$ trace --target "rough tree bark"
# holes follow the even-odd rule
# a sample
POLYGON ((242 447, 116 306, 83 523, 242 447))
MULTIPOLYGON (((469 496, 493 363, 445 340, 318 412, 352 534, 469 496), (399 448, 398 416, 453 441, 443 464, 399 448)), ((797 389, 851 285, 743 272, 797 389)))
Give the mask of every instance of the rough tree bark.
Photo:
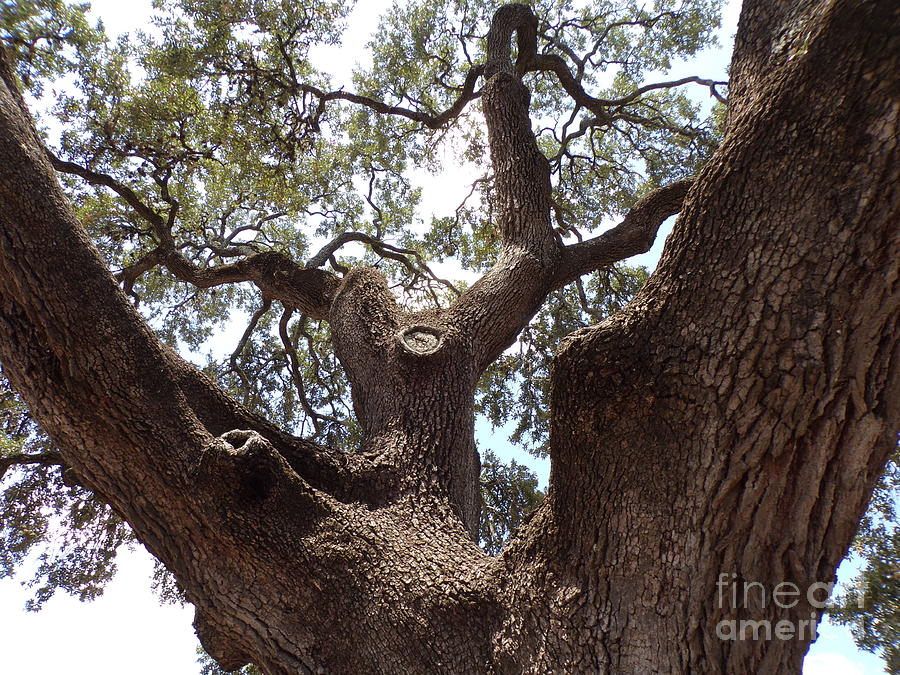
POLYGON ((377 272, 358 268, 340 279, 279 257, 254 257, 202 275, 170 248, 160 219, 158 258, 185 281, 206 285, 253 280, 273 298, 331 321, 336 351, 347 371, 366 440, 358 453, 344 455, 285 434, 234 403, 204 376, 159 344, 120 290, 73 216, 56 179, 5 64, 0 92, 0 353, 4 369, 81 479, 128 521, 146 546, 174 572, 197 609, 196 627, 207 650, 227 668, 253 661, 269 673, 798 672, 812 632, 791 640, 721 640, 716 631, 723 618, 805 621, 813 611, 804 589, 832 578, 896 436, 900 416, 899 137, 900 12, 892 0, 812 2, 747 1, 743 10, 734 57, 727 136, 700 176, 652 193, 612 232, 574 247, 562 248, 549 227, 549 168, 532 135, 524 72, 560 68, 536 51, 534 15, 521 4, 499 9, 489 35, 483 101, 497 186, 502 251, 494 268, 446 310, 414 313, 399 307, 377 272), (657 272, 624 314, 568 337, 558 355, 553 376, 552 471, 549 497, 499 558, 485 556, 469 538, 477 517, 472 394, 479 375, 515 338, 550 291, 588 271, 647 249, 664 217, 682 211, 657 272), (760 582, 769 600, 735 610, 717 585, 724 576, 730 582, 760 582), (778 609, 770 595, 780 582, 793 582, 805 593, 791 609, 778 609), (512 35, 518 36, 518 62, 509 59, 512 35))

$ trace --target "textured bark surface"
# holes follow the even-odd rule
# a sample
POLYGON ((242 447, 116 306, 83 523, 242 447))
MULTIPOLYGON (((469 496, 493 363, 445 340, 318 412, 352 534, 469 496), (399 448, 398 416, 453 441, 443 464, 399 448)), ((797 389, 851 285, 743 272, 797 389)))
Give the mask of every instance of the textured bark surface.
POLYGON ((358 453, 345 455, 287 435, 230 400, 217 386, 160 344, 126 299, 75 219, 4 64, 0 107, 0 363, 80 477, 130 523, 141 540, 174 572, 197 609, 196 627, 208 651, 228 668, 252 661, 269 673, 603 673, 798 673, 809 640, 720 640, 715 629, 722 619, 806 620, 815 609, 803 598, 791 610, 753 603, 737 611, 717 595, 720 576, 774 587, 831 580, 896 437, 900 412, 900 280, 900 152, 900 17, 892 0, 795 3, 749 0, 743 10, 734 59, 728 131, 723 145, 699 176, 652 193, 612 232, 574 247, 561 247, 549 226, 549 166, 534 141, 522 73, 541 68, 531 10, 515 4, 498 11, 488 41, 483 101, 496 180, 501 251, 495 267, 447 309, 412 313, 399 306, 376 271, 356 269, 341 278, 282 259, 248 258, 205 279, 167 248, 164 223, 158 222, 159 256, 178 277, 201 286, 249 279, 283 303, 328 318, 366 438, 358 453), (514 340, 549 292, 580 274, 648 248, 662 219, 682 210, 657 272, 624 314, 568 337, 558 355, 553 376, 552 471, 549 497, 499 558, 489 558, 470 540, 477 518, 478 460, 473 443, 473 394, 479 374, 514 340), (517 63, 509 58, 512 36, 519 42, 517 63))

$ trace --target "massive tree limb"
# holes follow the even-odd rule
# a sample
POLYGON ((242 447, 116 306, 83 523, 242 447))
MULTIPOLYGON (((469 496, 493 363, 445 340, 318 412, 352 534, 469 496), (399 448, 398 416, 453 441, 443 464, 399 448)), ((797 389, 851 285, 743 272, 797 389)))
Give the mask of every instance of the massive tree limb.
MULTIPOLYGON (((78 224, 58 184, 14 84, 6 55, 0 55, 0 218, 0 360, 12 384, 25 397, 36 418, 61 449, 62 458, 130 524, 139 538, 175 573, 201 612, 231 607, 228 621, 215 611, 214 633, 236 636, 231 643, 242 653, 262 635, 241 625, 252 610, 255 570, 246 569, 233 587, 245 589, 235 596, 216 586, 239 566, 235 554, 248 550, 249 539, 266 540, 259 529, 267 520, 282 521, 282 551, 294 550, 285 540, 309 525, 307 519, 328 511, 327 504, 293 469, 318 463, 314 453, 307 452, 291 466, 265 437, 251 430, 235 436, 231 423, 247 416, 218 390, 162 347, 128 302, 78 224), (222 441, 210 435, 219 425, 225 426, 222 441), (288 511, 276 494, 288 499, 292 507, 288 511)), ((292 662, 294 673, 308 657, 300 650, 292 662)), ((298 615, 296 606, 279 610, 285 617, 298 615)))
MULTIPOLYGON (((472 400, 479 376, 515 339, 552 289, 583 274, 649 248, 661 222, 679 208, 690 182, 663 189, 644 200, 615 232, 570 251, 560 245, 550 222, 551 187, 549 162, 537 146, 529 114, 529 92, 520 78, 529 54, 533 53, 537 19, 527 5, 509 5, 497 11, 489 37, 482 96, 494 175, 496 226, 503 246, 495 266, 445 310, 409 313, 398 306, 382 277, 373 271, 357 270, 349 272, 333 301, 331 321, 336 352, 353 384, 356 414, 368 436, 366 448, 399 467, 398 485, 405 485, 410 476, 419 476, 427 466, 438 466, 439 483, 470 532, 477 516, 477 459, 472 438, 472 400), (421 407, 424 399, 441 410, 434 420, 409 415, 408 410, 421 407), (519 43, 519 65, 511 60, 511 41, 515 35, 519 43), (411 377, 419 368, 424 376, 411 377), (426 451, 414 450, 422 442, 426 451), (398 418, 403 432, 398 436, 398 418)), ((333 249, 329 245, 313 260, 320 261, 333 249)), ((335 246, 354 234, 335 239, 335 246)), ((421 484, 400 489, 421 489, 421 484)))
MULTIPOLYGON (((807 598, 824 599, 813 584, 831 582, 887 456, 896 448, 900 411, 900 268, 900 163, 900 108, 895 76, 900 66, 900 19, 895 3, 843 1, 818 5, 750 0, 744 5, 737 43, 728 130, 724 142, 698 177, 651 282, 622 315, 569 337, 558 356, 553 377, 552 498, 531 534, 567 551, 558 578, 580 579, 575 592, 535 575, 529 582, 576 598, 550 620, 549 633, 565 632, 576 645, 591 639, 617 646, 615 653, 598 648, 586 663, 581 655, 544 660, 565 671, 752 673, 797 673, 821 611, 807 598), (790 626, 790 640, 738 634, 745 620, 790 626), (799 602, 783 609, 772 601, 778 587, 799 589, 799 602), (758 583, 744 606, 744 584, 758 583), (627 606, 628 622, 616 620, 627 606)), ((509 550, 513 570, 527 564, 535 545, 526 535, 519 550, 509 550)))
POLYGON ((640 201, 616 228, 592 240, 565 247, 560 245, 551 226, 550 164, 538 147, 531 126, 529 111, 530 94, 520 78, 534 63, 538 19, 527 5, 511 4, 497 11, 487 40, 488 50, 485 74, 488 79, 483 91, 483 103, 495 176, 494 190, 497 204, 496 222, 503 245, 498 260, 492 269, 460 298, 449 312, 470 336, 476 350, 476 362, 479 373, 512 343, 543 302, 550 291, 573 281, 582 275, 648 250, 654 241, 657 230, 666 218, 678 212, 692 183, 692 179, 683 180, 655 191, 640 201), (515 34, 517 41, 517 63, 511 61, 511 40, 515 34))

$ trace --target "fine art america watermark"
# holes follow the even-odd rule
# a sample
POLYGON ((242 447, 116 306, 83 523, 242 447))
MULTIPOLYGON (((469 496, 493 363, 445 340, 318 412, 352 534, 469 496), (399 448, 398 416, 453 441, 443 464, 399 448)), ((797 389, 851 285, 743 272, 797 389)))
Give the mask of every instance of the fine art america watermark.
MULTIPOLYGON (((716 633, 719 639, 728 641, 745 640, 815 640, 819 616, 828 606, 827 602, 834 588, 835 583, 815 582, 804 589, 792 582, 782 582, 770 588, 758 581, 738 581, 738 575, 732 572, 720 574, 717 583, 717 608, 736 611, 743 609, 765 610, 775 608, 779 610, 791 610, 802 604, 813 609, 808 615, 774 620, 770 619, 734 618, 720 620, 716 626, 716 633)), ((862 602, 861 594, 858 601, 862 602)))

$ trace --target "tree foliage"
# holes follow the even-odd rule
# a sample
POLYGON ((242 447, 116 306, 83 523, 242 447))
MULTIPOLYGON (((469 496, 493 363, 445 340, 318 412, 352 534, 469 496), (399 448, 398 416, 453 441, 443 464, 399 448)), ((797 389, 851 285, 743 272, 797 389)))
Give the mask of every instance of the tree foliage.
POLYGON ((867 513, 860 524, 860 529, 851 551, 862 561, 862 569, 848 586, 847 590, 836 598, 829 615, 837 623, 850 626, 856 643, 861 649, 882 655, 889 675, 900 673, 900 525, 897 518, 898 496, 900 492, 900 450, 893 455, 874 494, 867 513))

